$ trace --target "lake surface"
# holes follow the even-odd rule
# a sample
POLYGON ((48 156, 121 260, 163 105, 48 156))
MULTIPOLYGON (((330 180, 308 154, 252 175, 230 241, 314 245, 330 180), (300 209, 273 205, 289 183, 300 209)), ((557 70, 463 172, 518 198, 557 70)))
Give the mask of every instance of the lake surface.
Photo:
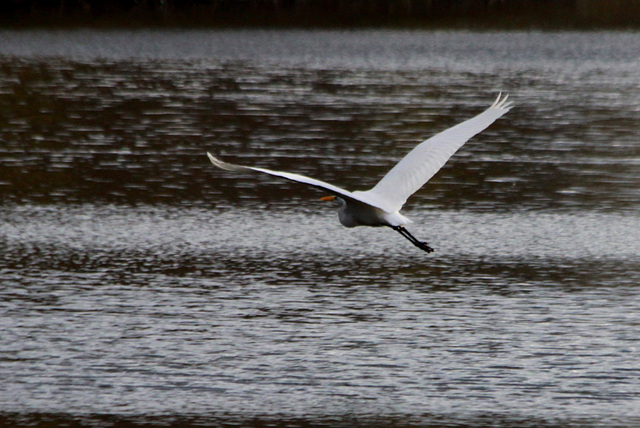
POLYGON ((640 32, 613 32, 187 31, 0 31, 0 421, 6 425, 125 424, 278 426, 632 426, 640 422, 640 32), (470 142, 406 205, 404 213, 415 222, 408 229, 437 250, 427 255, 390 230, 341 227, 335 207, 319 200, 323 192, 273 178, 217 170, 206 160, 206 150, 231 161, 307 174, 352 190, 369 188, 419 141, 483 111, 500 91, 509 93, 516 107, 470 142))

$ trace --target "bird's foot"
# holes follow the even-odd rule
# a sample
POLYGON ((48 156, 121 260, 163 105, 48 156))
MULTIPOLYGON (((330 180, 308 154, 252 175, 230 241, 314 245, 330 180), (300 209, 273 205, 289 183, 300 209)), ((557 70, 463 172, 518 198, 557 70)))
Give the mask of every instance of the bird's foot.
POLYGON ((408 231, 402 226, 389 226, 391 227, 405 238, 410 241, 413 245, 419 248, 428 253, 434 252, 434 249, 430 247, 426 241, 420 241, 416 238, 408 231))
POLYGON ((429 244, 425 241, 419 241, 413 244, 415 245, 415 246, 423 250, 428 253, 434 252, 434 249, 428 245, 429 244))

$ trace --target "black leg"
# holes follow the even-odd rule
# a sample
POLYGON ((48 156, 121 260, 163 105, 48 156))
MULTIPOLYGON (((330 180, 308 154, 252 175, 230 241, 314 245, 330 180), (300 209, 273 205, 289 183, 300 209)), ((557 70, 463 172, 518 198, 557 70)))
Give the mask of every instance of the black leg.
POLYGON ((407 230, 402 226, 389 226, 393 229, 399 233, 408 240, 415 246, 429 253, 434 252, 433 248, 430 247, 426 241, 420 241, 416 238, 407 230))

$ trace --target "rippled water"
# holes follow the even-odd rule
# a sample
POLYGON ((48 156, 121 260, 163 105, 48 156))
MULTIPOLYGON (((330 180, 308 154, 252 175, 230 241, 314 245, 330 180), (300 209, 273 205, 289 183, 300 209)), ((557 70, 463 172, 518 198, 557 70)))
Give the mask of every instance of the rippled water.
POLYGON ((640 155, 638 116, 640 112, 640 35, 632 32, 556 33, 230 31, 216 32, 0 32, 0 319, 0 418, 7 424, 127 421, 134 423, 337 425, 632 425, 640 423, 639 293, 640 271, 640 155), (233 161, 308 174, 351 189, 367 189, 417 142, 483 110, 499 91, 509 92, 517 107, 468 144, 405 207, 414 235, 428 240, 437 252, 426 256, 391 230, 343 228, 318 191, 270 178, 215 170, 203 154, 207 150, 233 161))

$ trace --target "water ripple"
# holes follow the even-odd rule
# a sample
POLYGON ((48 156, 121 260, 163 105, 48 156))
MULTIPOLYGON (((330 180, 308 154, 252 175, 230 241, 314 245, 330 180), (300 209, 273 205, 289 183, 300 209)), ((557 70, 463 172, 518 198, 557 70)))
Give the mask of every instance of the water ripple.
POLYGON ((0 32, 0 312, 3 328, 0 337, 0 424, 178 424, 240 426, 426 426, 638 426, 638 286, 640 274, 637 114, 640 110, 636 47, 640 39, 632 32, 558 33, 224 31, 220 32, 4 32, 0 32), (203 155, 208 149, 230 160, 307 174, 353 189, 368 188, 417 142, 481 111, 499 90, 511 93, 517 107, 470 143, 406 206, 412 232, 430 242, 437 252, 428 256, 388 229, 344 229, 337 221, 335 209, 319 201, 318 192, 271 178, 215 170, 203 155))

